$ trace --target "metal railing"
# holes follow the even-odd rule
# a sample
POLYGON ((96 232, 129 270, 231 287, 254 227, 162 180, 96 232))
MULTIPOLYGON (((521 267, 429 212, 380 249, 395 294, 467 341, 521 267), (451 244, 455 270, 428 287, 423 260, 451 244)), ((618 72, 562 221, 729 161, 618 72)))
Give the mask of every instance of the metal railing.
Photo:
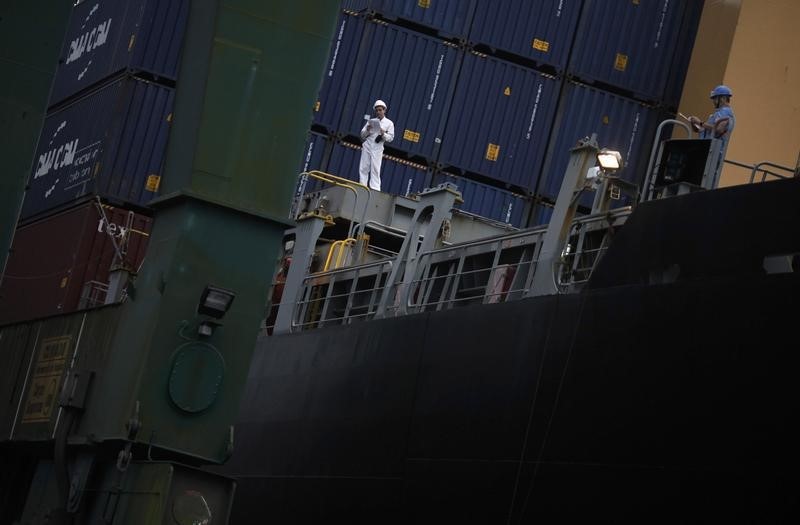
POLYGON ((98 307, 104 305, 110 284, 94 280, 91 280, 84 283, 79 301, 79 309, 86 309, 98 307))
MULTIPOLYGON (((362 265, 327 270, 311 274, 304 279, 298 299, 293 306, 292 328, 299 331, 331 325, 345 324, 374 318, 382 296, 388 294, 387 317, 454 308, 474 304, 493 304, 524 298, 531 286, 539 261, 539 254, 546 226, 437 249, 420 254, 415 275, 387 287, 387 280, 394 266, 399 265, 402 274, 407 262, 389 258, 362 265)), ((601 214, 586 216, 575 220, 571 226, 568 246, 553 267, 553 278, 558 290, 564 294, 579 291, 586 282, 607 248, 614 229, 624 223, 631 212, 630 206, 601 214)))
POLYGON ((778 179, 787 179, 795 176, 795 169, 770 162, 764 161, 751 165, 726 159, 723 163, 747 169, 751 171, 749 183, 765 182, 769 176, 778 179), (766 168, 770 168, 784 172, 783 174, 771 170, 766 168), (760 176, 760 180, 756 180, 760 176))
POLYGON ((391 258, 363 265, 321 272, 310 275, 304 280, 300 299, 294 304, 293 327, 301 329, 315 328, 330 324, 340 324, 373 317, 375 313, 385 286, 386 279, 394 263, 391 258))

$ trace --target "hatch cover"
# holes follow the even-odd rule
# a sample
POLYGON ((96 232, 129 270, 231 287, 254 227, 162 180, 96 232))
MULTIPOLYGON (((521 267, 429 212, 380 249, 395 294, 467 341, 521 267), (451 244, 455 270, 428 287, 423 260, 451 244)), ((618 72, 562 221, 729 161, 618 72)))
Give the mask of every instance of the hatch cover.
POLYGON ((225 363, 223 357, 215 347, 206 343, 193 342, 185 344, 178 348, 173 363, 168 385, 170 397, 177 407, 186 412, 195 413, 203 411, 212 405, 218 394, 224 375, 225 363))

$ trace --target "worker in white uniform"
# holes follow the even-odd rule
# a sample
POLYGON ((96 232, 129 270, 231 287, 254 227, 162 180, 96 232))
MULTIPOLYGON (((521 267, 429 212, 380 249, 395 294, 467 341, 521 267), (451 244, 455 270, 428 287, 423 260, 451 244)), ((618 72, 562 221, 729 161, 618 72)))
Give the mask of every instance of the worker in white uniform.
POLYGON ((374 190, 380 191, 381 187, 380 173, 384 143, 392 142, 394 137, 394 123, 385 116, 387 108, 386 103, 378 99, 374 104, 375 118, 369 119, 362 128, 360 134, 362 141, 362 150, 359 168, 360 183, 374 190))

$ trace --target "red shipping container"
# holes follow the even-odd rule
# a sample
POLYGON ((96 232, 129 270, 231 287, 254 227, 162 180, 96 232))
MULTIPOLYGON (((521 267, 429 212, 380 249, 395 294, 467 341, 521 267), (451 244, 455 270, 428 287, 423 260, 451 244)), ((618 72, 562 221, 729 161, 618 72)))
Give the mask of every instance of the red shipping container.
POLYGON ((26 225, 17 229, 0 291, 0 325, 70 312, 103 304, 111 267, 115 260, 115 253, 119 249, 125 267, 137 272, 144 259, 152 223, 151 218, 122 208, 99 204, 94 201, 26 225))

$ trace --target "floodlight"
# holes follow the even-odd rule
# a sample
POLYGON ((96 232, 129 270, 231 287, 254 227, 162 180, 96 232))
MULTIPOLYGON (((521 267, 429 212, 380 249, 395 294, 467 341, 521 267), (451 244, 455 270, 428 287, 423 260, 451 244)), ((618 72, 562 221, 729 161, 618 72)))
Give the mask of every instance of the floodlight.
POLYGON ((603 170, 607 172, 613 172, 621 169, 623 164, 621 155, 619 152, 606 149, 602 149, 597 155, 597 160, 603 170))
POLYGON ((232 291, 224 289, 211 285, 206 285, 201 296, 198 306, 198 313, 218 319, 222 318, 231 306, 236 294, 232 291))

